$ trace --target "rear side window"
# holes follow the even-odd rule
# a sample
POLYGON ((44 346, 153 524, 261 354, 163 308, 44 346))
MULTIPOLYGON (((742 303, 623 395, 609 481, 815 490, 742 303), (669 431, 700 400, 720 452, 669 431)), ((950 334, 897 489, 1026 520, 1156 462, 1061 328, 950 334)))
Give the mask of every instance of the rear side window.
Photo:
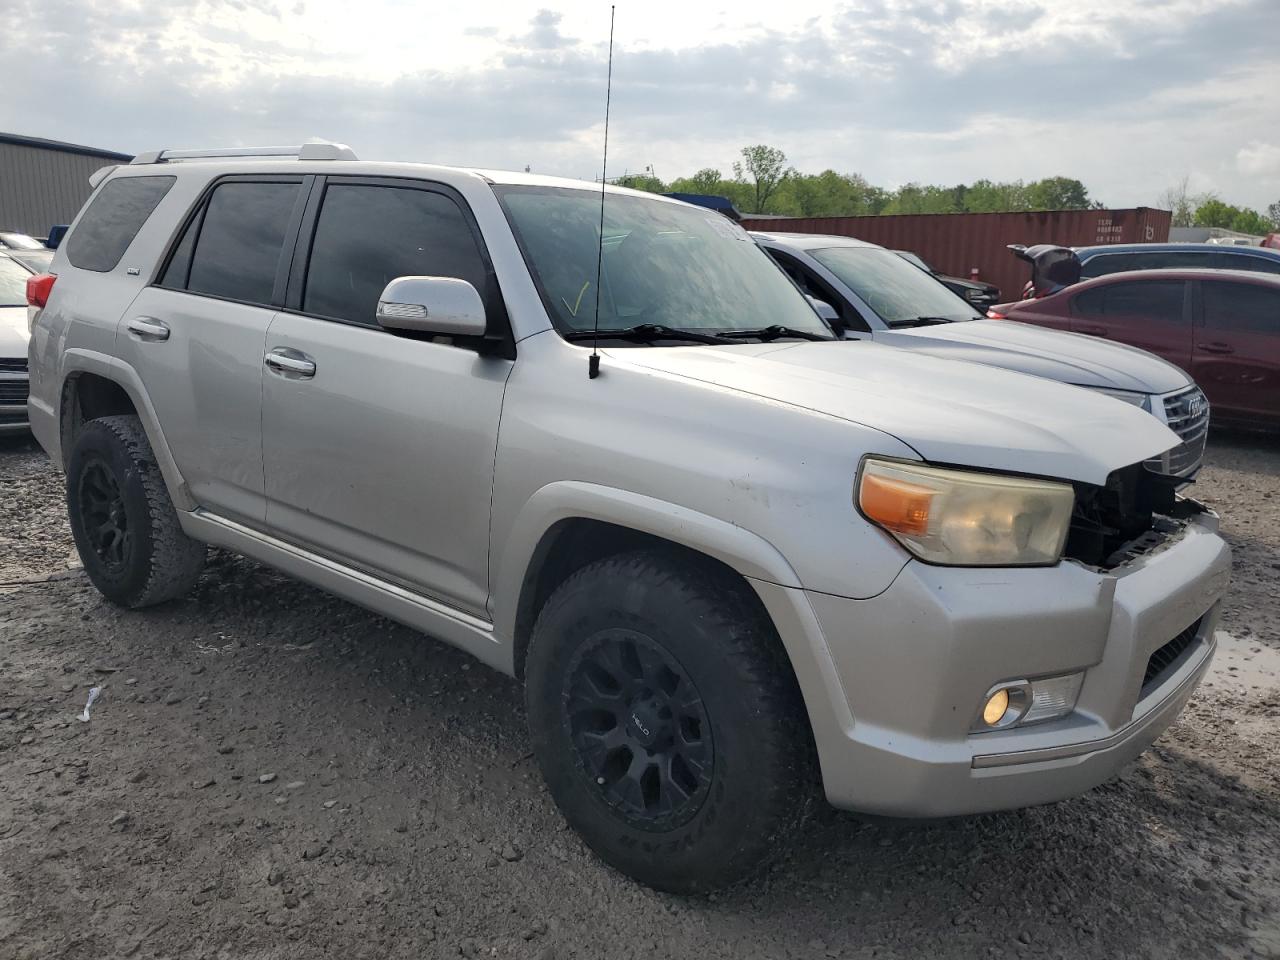
POLYGON ((1138 281, 1126 283, 1113 283, 1086 291, 1075 297, 1072 305, 1077 315, 1147 318, 1174 323, 1184 322, 1184 281, 1138 281))
POLYGON ((73 267, 105 273, 115 268, 143 225, 177 179, 172 176, 120 177, 107 182, 92 200, 67 242, 67 256, 73 267))
POLYGON ((217 185, 203 208, 191 221, 179 242, 160 281, 160 285, 193 293, 249 303, 270 304, 287 230, 300 190, 299 182, 250 182, 232 181, 217 185))
POLYGON ((1280 333, 1280 291, 1258 284, 1209 281, 1202 284, 1205 328, 1218 330, 1259 333, 1280 333))
POLYGON ((304 312, 375 326, 377 301, 388 282, 400 276, 441 276, 467 280, 484 296, 488 272, 471 228, 455 201, 442 194, 418 189, 351 184, 328 185, 316 226, 301 304, 304 312))

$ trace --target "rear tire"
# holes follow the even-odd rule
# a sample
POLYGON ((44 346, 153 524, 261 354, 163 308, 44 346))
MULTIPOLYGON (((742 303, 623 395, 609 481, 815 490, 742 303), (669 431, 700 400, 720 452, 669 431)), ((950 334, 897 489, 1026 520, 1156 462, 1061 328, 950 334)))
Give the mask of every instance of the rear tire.
POLYGON ((749 588, 734 574, 673 551, 649 550, 602 559, 580 570, 558 588, 545 605, 533 629, 526 665, 526 699, 534 753, 553 797, 571 825, 603 860, 644 884, 685 894, 718 888, 754 875, 783 848, 804 820, 814 795, 814 753, 800 692, 775 630, 749 588))
POLYGON ((67 471, 67 508, 75 544, 89 579, 108 600, 127 608, 140 608, 165 602, 189 592, 204 566, 205 546, 184 535, 141 422, 136 416, 121 415, 92 420, 85 424, 76 438, 67 471))

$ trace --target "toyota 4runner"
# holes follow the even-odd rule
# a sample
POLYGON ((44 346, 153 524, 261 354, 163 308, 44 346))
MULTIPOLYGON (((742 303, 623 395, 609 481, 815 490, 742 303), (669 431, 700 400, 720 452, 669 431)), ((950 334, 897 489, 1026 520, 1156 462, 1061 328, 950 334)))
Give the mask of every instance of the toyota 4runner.
POLYGON ((953 815, 1055 801, 1092 788, 1138 754, 1175 718, 1208 667, 1230 560, 1214 516, 1143 465, 1180 441, 1149 413, 1102 394, 998 369, 835 338, 799 292, 740 228, 717 214, 647 194, 525 174, 360 161, 338 144, 302 148, 154 153, 104 173, 46 274, 28 282, 32 431, 66 475, 70 526, 89 578, 110 601, 134 609, 178 597, 199 577, 207 543, 244 554, 452 643, 523 682, 533 750, 551 793, 568 820, 605 861, 650 885, 687 892, 729 882, 756 870, 801 821, 817 783, 836 807, 900 816, 953 815))

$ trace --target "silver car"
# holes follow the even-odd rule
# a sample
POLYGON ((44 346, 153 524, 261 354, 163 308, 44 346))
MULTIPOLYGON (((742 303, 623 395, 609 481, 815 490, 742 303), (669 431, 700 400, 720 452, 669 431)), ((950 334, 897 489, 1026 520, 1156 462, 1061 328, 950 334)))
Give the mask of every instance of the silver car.
POLYGON ((153 153, 105 174, 33 294, 31 428, 65 474, 71 527, 89 579, 110 600, 130 610, 182 596, 200 576, 207 543, 252 557, 458 646, 524 684, 532 752, 563 815, 601 857, 636 879, 669 890, 703 890, 756 872, 798 827, 817 787, 838 807, 910 817, 1013 808, 1073 796, 1107 779, 1172 723, 1209 666, 1231 559, 1213 514, 1143 465, 1180 442, 1157 418, 1099 392, 873 343, 839 341, 745 232, 719 215, 645 193, 520 173, 360 161, 338 144, 310 144, 289 152, 153 153))
POLYGON ((1209 421, 1209 407, 1202 391, 1183 370, 1146 351, 1097 338, 1037 328, 1029 325, 988 320, 932 276, 902 258, 897 252, 849 237, 806 234, 754 232, 754 238, 849 339, 867 339, 924 354, 986 364, 1089 388, 1137 406, 1173 427, 1184 442, 1151 465, 1157 470, 1184 479, 1192 479, 1201 466, 1209 421))
POLYGON ((26 288, 28 278, 32 276, 34 270, 0 250, 0 436, 27 432, 27 400, 28 388, 27 359, 29 334, 26 288))

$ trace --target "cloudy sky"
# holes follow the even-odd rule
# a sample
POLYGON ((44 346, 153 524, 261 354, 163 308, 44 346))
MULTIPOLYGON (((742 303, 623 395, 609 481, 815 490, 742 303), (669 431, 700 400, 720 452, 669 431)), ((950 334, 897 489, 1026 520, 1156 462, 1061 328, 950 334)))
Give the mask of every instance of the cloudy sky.
MULTIPOLYGON (((871 0, 711 3, 624 0, 618 5, 609 175, 651 167, 666 180, 710 165, 727 172, 741 145, 762 142, 781 147, 799 170, 857 172, 882 185, 1075 175, 1110 206, 1152 205, 1165 187, 1188 174, 1194 191, 1215 190, 1227 201, 1264 208, 1280 195, 1280 0, 871 0)), ((442 4, 408 0, 6 0, 0 54, 5 76, 0 129, 131 152, 160 147, 279 143, 321 137, 350 143, 362 157, 511 167, 588 178, 598 175, 609 4, 554 0, 524 4, 487 0, 442 4)))

